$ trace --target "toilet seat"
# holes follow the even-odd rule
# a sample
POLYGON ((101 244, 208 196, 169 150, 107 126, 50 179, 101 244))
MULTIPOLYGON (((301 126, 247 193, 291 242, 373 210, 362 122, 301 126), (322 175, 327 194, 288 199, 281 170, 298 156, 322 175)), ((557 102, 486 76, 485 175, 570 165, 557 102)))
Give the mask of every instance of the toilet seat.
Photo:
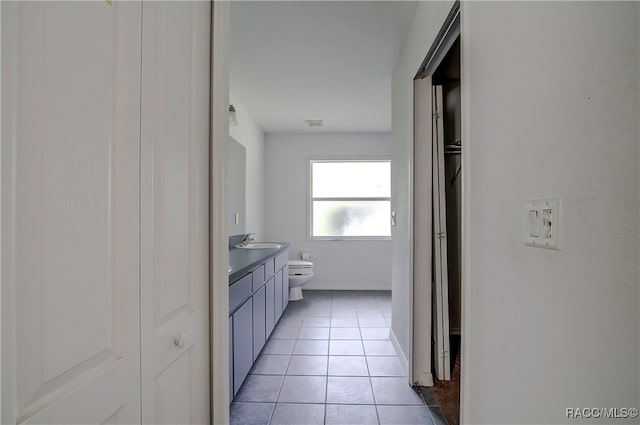
POLYGON ((289 259, 288 264, 290 268, 302 268, 313 267, 313 263, 309 261, 301 260, 290 260, 289 259))
POLYGON ((298 260, 291 260, 288 262, 289 268, 289 276, 293 276, 308 275, 313 274, 313 263, 308 261, 298 260))

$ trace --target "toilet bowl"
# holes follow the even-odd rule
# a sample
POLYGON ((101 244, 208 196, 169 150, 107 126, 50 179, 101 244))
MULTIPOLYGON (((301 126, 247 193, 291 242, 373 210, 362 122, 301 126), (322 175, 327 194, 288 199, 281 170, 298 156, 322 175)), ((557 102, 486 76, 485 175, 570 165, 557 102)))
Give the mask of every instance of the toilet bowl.
POLYGON ((302 290, 302 286, 311 280, 313 276, 313 263, 308 261, 296 260, 291 260, 288 262, 289 268, 289 300, 294 301, 303 299, 302 290))

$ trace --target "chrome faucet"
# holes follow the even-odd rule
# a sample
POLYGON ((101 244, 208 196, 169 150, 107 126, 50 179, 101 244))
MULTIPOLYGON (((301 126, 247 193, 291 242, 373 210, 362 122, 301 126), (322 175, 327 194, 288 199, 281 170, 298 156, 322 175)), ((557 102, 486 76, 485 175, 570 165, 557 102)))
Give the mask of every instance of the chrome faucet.
POLYGON ((245 235, 243 240, 240 244, 241 246, 245 246, 249 243, 253 241, 254 241, 255 235, 255 233, 249 233, 245 235))

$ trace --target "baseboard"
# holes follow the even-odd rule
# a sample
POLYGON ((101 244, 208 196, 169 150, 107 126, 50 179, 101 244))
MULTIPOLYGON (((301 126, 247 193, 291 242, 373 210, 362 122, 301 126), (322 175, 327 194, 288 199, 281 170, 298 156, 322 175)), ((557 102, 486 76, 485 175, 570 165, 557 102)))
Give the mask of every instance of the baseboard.
MULTIPOLYGON (((405 354, 401 348, 393 329, 389 329, 389 338, 397 354, 402 366, 406 376, 409 376, 409 364, 407 358, 405 354)), ((412 385, 416 384, 422 386, 426 387, 430 387, 434 385, 433 375, 430 373, 423 373, 419 379, 409 379, 409 384, 412 385)))
POLYGON ((397 354, 402 366, 406 376, 410 375, 409 374, 409 364, 407 359, 394 333, 393 329, 389 329, 389 338, 397 354))
POLYGON ((309 289, 307 290, 323 291, 321 290, 334 291, 346 290, 349 291, 390 291, 393 289, 390 287, 358 286, 342 285, 337 286, 329 285, 331 286, 319 285, 315 285, 310 283, 303 286, 303 291, 309 289))

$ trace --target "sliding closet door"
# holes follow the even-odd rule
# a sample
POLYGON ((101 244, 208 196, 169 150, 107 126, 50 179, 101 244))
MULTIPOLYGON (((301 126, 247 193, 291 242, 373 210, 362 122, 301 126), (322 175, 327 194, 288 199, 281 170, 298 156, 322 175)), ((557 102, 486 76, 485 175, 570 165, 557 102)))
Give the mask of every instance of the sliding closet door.
POLYGON ((432 351, 432 314, 431 310, 432 300, 432 232, 432 116, 432 83, 431 76, 423 79, 414 80, 414 149, 413 156, 414 160, 413 169, 413 232, 414 236, 413 245, 413 323, 412 376, 410 376, 410 384, 416 383, 423 386, 432 386, 433 382, 431 357, 432 351))
POLYGON ((209 295, 208 264, 209 88, 210 4, 206 2, 145 2, 143 6, 142 105, 141 221, 142 349, 142 410, 144 423, 172 424, 209 423, 209 366, 208 311, 209 295))
POLYGON ((139 122, 141 5, 137 3, 103 2, 2 2, 2 410, 2 423, 135 423, 140 421, 139 323, 139 122))
POLYGON ((433 203, 434 285, 433 297, 434 313, 435 367, 436 375, 439 380, 450 380, 449 315, 447 242, 445 182, 444 157, 444 124, 443 93, 442 86, 433 86, 432 92, 433 122, 432 128, 433 134, 433 203))

